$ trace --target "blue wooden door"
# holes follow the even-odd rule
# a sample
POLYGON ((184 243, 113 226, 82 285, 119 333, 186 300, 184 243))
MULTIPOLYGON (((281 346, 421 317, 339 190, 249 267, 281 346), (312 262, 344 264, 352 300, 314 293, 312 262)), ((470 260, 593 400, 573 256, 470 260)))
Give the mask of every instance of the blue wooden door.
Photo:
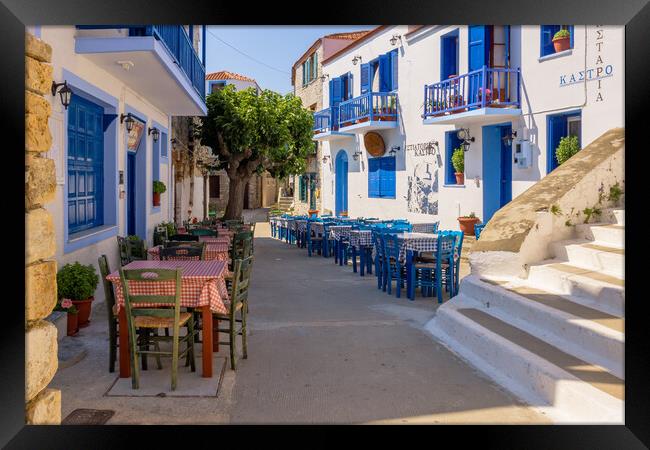
MULTIPOLYGON (((487 26, 483 25, 470 25, 468 28, 469 40, 468 47, 469 51, 468 60, 468 71, 471 72, 482 68, 489 65, 489 50, 490 46, 489 37, 489 30, 487 26)), ((483 85, 482 74, 472 75, 469 80, 468 101, 473 103, 478 101, 478 89, 483 85)))
POLYGON ((135 223, 136 211, 136 154, 132 152, 128 152, 127 159, 127 235, 136 235, 136 227, 135 223))
POLYGON ((335 200, 335 215, 339 216, 341 212, 348 212, 348 161, 347 154, 344 150, 340 150, 336 158, 336 177, 335 200))
POLYGON ((68 109, 68 117, 67 182, 68 226, 69 233, 73 233, 101 225, 103 221, 103 154, 104 150, 103 131, 103 108, 92 102, 73 94, 68 109))
POLYGON ((482 135, 483 145, 483 215, 482 220, 485 224, 492 217, 495 212, 510 201, 512 197, 512 153, 511 146, 507 146, 504 142, 502 138, 511 133, 511 125, 500 125, 484 126, 482 135))

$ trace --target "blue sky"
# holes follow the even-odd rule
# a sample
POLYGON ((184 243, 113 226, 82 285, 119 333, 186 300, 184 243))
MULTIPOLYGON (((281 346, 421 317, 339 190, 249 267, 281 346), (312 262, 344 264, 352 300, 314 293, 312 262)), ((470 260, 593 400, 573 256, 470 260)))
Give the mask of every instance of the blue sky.
POLYGON ((208 26, 206 56, 207 62, 206 73, 227 70, 254 78, 263 89, 267 88, 285 94, 292 91, 291 80, 291 68, 294 62, 320 37, 326 34, 372 29, 374 25, 362 26, 350 26, 208 26), (256 60, 243 55, 219 40, 220 39, 256 60))

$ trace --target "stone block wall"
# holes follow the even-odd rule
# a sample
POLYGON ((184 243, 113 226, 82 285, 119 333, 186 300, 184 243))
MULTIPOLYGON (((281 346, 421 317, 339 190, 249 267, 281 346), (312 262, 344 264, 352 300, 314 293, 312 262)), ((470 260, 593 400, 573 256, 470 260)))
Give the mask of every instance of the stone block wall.
POLYGON ((56 263, 54 259, 56 248, 55 231, 52 216, 43 206, 53 200, 56 192, 56 178, 54 161, 46 158, 41 155, 50 149, 52 142, 48 121, 51 111, 51 105, 45 97, 51 95, 52 75, 51 57, 52 49, 48 44, 27 33, 26 37, 25 86, 25 148, 26 152, 25 167, 25 224, 26 228, 25 257, 25 278, 26 340, 25 396, 26 406, 25 418, 27 424, 61 424, 61 391, 47 388, 58 368, 57 328, 45 319, 52 312, 57 300, 56 263))

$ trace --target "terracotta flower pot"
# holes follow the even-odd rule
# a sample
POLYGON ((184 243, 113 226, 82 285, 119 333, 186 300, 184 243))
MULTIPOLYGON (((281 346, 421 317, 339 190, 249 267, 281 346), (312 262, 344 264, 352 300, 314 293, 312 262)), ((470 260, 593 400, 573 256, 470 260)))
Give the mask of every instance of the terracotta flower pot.
POLYGON ((459 185, 463 185, 464 183, 464 173, 455 172, 456 182, 459 185))
POLYGON ((89 299, 83 300, 72 300, 72 303, 76 306, 78 313, 78 324, 80 328, 85 327, 89 325, 89 319, 91 311, 91 304, 95 297, 90 297, 89 299))
POLYGON ((553 39, 553 43, 554 49, 556 53, 559 52, 567 50, 570 48, 570 37, 562 37, 564 38, 553 39))
POLYGON ((318 216, 319 210, 308 210, 308 214, 309 216, 314 218, 318 216))
POLYGON ((79 329, 78 322, 78 313, 67 313, 67 336, 74 336, 78 333, 79 329))
POLYGON ((161 194, 159 193, 154 192, 153 195, 153 206, 160 206, 160 198, 161 194))
POLYGON ((474 218, 466 217, 457 217, 460 226, 460 230, 464 232, 465 235, 473 236, 475 235, 474 230, 474 225, 479 222, 479 219, 475 217, 474 218))

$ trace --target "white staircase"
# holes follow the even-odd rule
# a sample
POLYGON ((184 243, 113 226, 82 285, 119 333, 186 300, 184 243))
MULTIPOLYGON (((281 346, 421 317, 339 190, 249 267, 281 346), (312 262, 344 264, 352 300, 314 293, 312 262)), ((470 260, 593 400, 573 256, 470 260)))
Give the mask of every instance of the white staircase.
POLYGON ((294 198, 290 196, 280 196, 278 202, 274 205, 273 205, 272 209, 276 209, 282 211, 280 212, 285 213, 294 206, 294 198))
POLYGON ((608 210, 601 217, 608 222, 577 226, 575 239, 553 243, 550 249, 555 258, 531 265, 527 279, 483 279, 473 274, 462 280, 459 295, 439 308, 435 316, 426 326, 431 333, 452 350, 526 402, 541 409, 552 419, 560 423, 624 423, 624 210, 608 210))

